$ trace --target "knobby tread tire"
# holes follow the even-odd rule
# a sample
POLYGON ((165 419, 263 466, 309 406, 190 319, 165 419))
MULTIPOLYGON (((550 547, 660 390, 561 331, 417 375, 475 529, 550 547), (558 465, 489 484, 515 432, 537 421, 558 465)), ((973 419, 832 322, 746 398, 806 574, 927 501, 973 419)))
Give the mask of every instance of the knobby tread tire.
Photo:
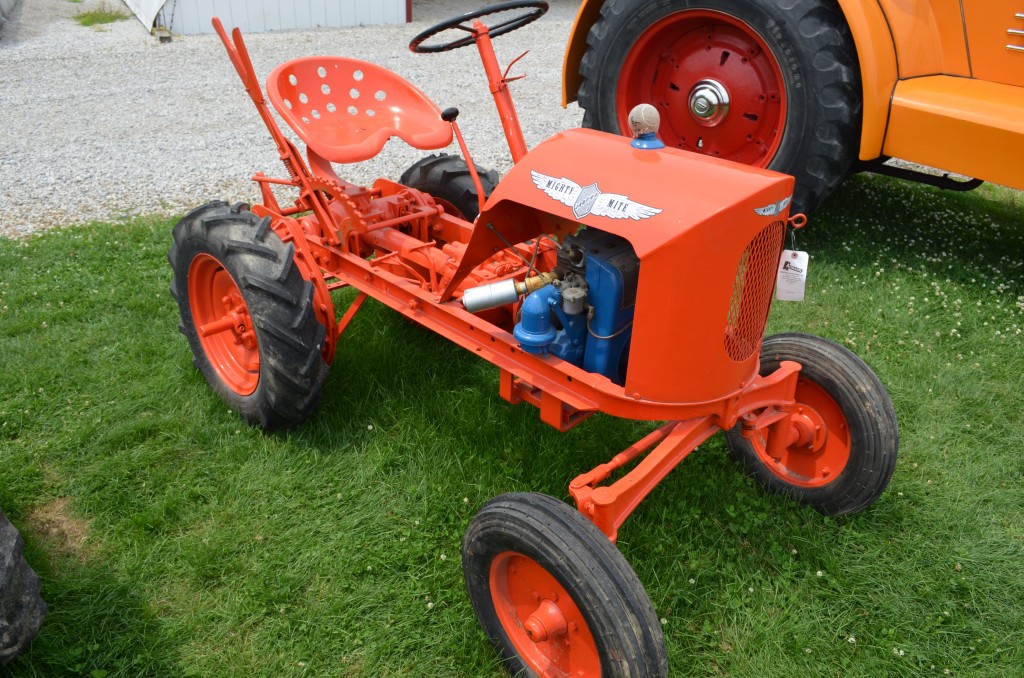
POLYGON ((484 505, 469 525, 463 541, 462 565, 469 595, 481 626, 501 656, 510 675, 535 675, 522 661, 497 617, 489 586, 490 566, 496 556, 507 551, 514 551, 531 558, 544 567, 572 596, 591 630, 601 656, 602 674, 606 678, 651 678, 667 676, 667 657, 662 630, 650 600, 635 573, 618 550, 601 531, 577 511, 550 496, 539 494, 513 493, 498 496, 484 505))
POLYGON ((783 360, 797 361, 802 365, 799 377, 821 386, 840 407, 850 429, 850 454, 846 467, 833 481, 820 487, 806 488, 788 483, 765 466, 750 441, 742 437, 739 424, 726 433, 726 441, 731 454, 757 482, 770 491, 786 494, 826 515, 837 516, 859 512, 877 500, 888 484, 896 465, 898 449, 898 423, 892 403, 883 385, 871 369, 855 354, 836 342, 816 336, 797 333, 786 333, 765 338, 762 346, 760 360, 762 376, 775 371, 783 360))
POLYGON ((6 665, 25 649, 37 635, 47 611, 47 606, 40 596, 40 580, 23 557, 24 540, 4 514, 0 510, 0 666, 6 665))
MULTIPOLYGON (((468 167, 463 159, 449 154, 432 154, 409 167, 401 176, 399 183, 421 191, 447 202, 456 208, 460 213, 456 215, 468 221, 473 221, 479 213, 477 191, 468 167)), ((491 194, 498 182, 498 175, 496 171, 477 168, 486 199, 491 194)))
POLYGON ((173 242, 168 255, 173 274, 170 291, 178 305, 180 314, 179 329, 188 340, 194 356, 193 363, 213 389, 248 422, 269 431, 298 424, 305 420, 317 406, 329 369, 321 354, 327 329, 316 319, 313 302, 314 288, 312 283, 304 279, 294 259, 294 245, 284 243, 270 227, 270 218, 258 219, 243 202, 231 206, 222 201, 215 201, 191 211, 173 229, 173 242), (256 390, 248 395, 239 395, 219 377, 206 355, 194 324, 188 293, 188 275, 192 260, 199 254, 211 255, 227 270, 239 288, 253 322, 259 348, 260 370, 256 390))
POLYGON ((768 44, 780 66, 785 83, 788 108, 782 142, 767 167, 797 178, 791 213, 814 211, 850 172, 859 150, 862 109, 862 93, 856 48, 844 17, 835 0, 607 0, 587 37, 587 48, 580 65, 581 84, 576 98, 584 111, 583 126, 621 134, 616 114, 616 94, 621 71, 630 48, 645 29, 671 13, 689 10, 716 10, 742 20, 768 44))

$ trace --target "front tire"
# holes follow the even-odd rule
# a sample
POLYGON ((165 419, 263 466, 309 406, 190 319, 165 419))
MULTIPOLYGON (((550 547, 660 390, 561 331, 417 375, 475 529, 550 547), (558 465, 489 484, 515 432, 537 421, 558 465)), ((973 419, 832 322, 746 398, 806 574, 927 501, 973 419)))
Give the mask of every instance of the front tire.
POLYGON ((662 116, 661 137, 667 145, 790 174, 797 177, 792 212, 811 212, 848 175, 858 150, 862 108, 860 80, 854 44, 842 14, 835 3, 822 0, 607 0, 588 36, 588 48, 579 67, 582 80, 577 99, 585 112, 583 125, 614 133, 628 130, 627 117, 632 106, 641 103, 655 104, 662 116))
POLYGON ((47 611, 47 607, 40 595, 40 579, 23 558, 24 540, 0 510, 0 666, 5 665, 27 648, 37 634, 47 611))
POLYGON ((506 494, 489 501, 471 522, 463 541, 462 564, 469 596, 481 626, 502 657, 511 675, 554 677, 587 676, 649 678, 667 675, 667 658, 661 627, 645 590, 624 558, 603 533, 575 510, 549 496, 537 494, 506 494))
POLYGON ((786 494, 826 515, 836 516, 859 512, 874 502, 887 486, 895 467, 898 448, 897 421, 892 403, 884 387, 870 368, 856 355, 837 343, 817 336, 793 333, 770 336, 763 341, 760 358, 761 375, 773 373, 785 360, 801 363, 794 412, 794 431, 800 433, 779 459, 773 459, 767 452, 766 430, 751 439, 743 438, 739 424, 725 434, 731 455, 743 464, 748 474, 769 491, 786 494))
POLYGON ((270 217, 259 219, 242 203, 231 206, 218 200, 192 211, 175 226, 168 258, 173 271, 170 293, 178 304, 180 315, 179 330, 187 337, 194 356, 193 362, 213 389, 248 422, 269 431, 302 423, 316 407, 329 368, 321 355, 327 329, 315 316, 312 283, 304 279, 294 260, 294 245, 284 243, 270 227, 270 217))

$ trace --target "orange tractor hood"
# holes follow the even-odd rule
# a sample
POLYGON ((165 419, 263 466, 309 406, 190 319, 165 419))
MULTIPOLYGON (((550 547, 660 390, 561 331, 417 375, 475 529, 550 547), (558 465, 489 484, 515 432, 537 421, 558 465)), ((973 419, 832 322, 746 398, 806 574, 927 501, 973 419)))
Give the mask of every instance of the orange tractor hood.
POLYGON ((790 176, 674 149, 647 150, 634 148, 628 138, 586 129, 573 129, 555 135, 525 155, 499 184, 481 213, 460 269, 472 268, 509 242, 523 242, 544 232, 573 234, 581 224, 620 236, 630 242, 641 262, 625 394, 632 398, 664 402, 705 402, 727 397, 756 376, 758 353, 771 298, 794 182, 790 176))
MULTIPOLYGON (((759 208, 784 201, 792 195, 793 179, 785 175, 674 149, 649 150, 633 148, 629 138, 588 129, 571 129, 555 135, 537 146, 516 164, 491 195, 479 222, 485 224, 490 212, 501 212, 503 200, 532 207, 572 221, 618 235, 630 241, 641 260, 689 231, 750 200, 759 208), (583 214, 551 197, 535 180, 534 173, 586 187, 595 184, 600 192, 625 197, 630 201, 658 211, 654 213, 632 210, 608 210, 617 217, 598 214, 596 210, 583 214)), ((556 185, 550 187, 556 193, 568 184, 556 185)))

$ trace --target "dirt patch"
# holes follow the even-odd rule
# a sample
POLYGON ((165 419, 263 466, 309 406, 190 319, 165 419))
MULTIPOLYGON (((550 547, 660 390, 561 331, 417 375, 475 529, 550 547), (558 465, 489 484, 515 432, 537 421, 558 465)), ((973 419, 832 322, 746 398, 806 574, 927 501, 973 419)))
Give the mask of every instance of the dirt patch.
POLYGON ((52 559, 62 556, 69 556, 85 562, 92 554, 89 539, 90 527, 89 522, 73 514, 69 508, 70 498, 59 498, 35 509, 28 517, 29 526, 47 545, 52 559))

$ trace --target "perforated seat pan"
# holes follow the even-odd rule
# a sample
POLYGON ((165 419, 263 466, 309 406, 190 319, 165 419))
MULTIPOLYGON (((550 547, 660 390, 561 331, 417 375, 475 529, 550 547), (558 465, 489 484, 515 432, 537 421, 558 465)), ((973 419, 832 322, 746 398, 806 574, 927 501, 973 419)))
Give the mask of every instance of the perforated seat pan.
POLYGON ((267 82, 267 92, 271 103, 286 122, 316 155, 335 163, 352 163, 368 159, 378 154, 390 137, 397 136, 414 148, 428 150, 443 148, 451 143, 453 136, 451 125, 442 120, 440 109, 416 87, 393 72, 371 63, 343 57, 313 56, 283 63, 272 71, 267 82))

